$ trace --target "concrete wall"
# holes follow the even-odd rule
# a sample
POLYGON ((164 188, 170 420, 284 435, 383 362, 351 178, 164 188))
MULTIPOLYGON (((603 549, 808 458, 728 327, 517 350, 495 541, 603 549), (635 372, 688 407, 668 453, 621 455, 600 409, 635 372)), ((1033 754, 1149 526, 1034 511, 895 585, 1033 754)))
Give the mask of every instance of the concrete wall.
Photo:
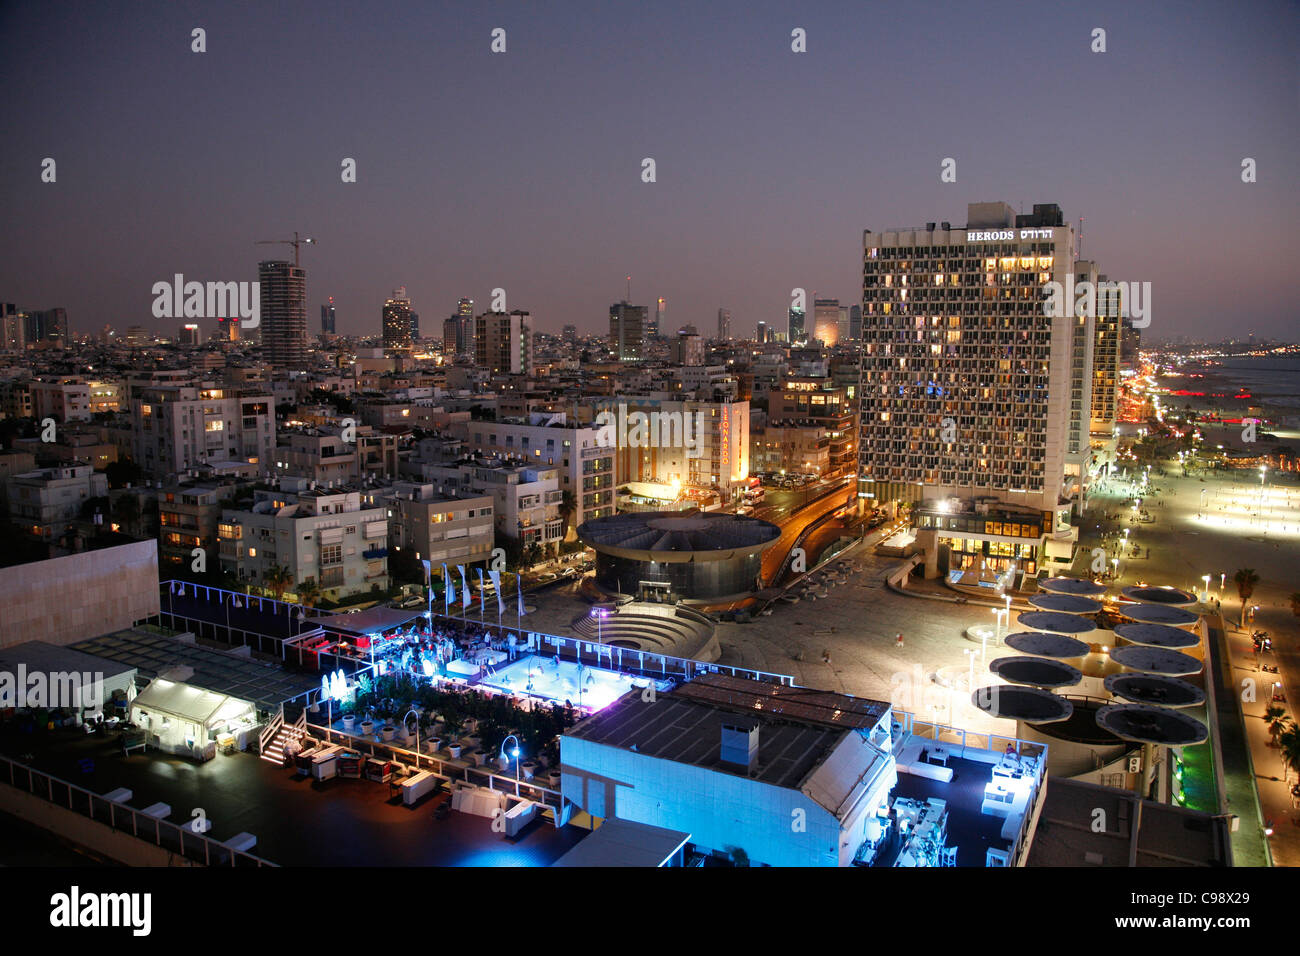
POLYGON ((65 645, 130 626, 136 621, 159 613, 157 541, 150 540, 0 569, 0 648, 35 639, 65 645))
POLYGON ((174 866, 193 867, 201 865, 125 831, 115 829, 75 811, 58 806, 31 794, 5 786, 0 786, 0 809, 14 816, 110 859, 129 866, 174 866))

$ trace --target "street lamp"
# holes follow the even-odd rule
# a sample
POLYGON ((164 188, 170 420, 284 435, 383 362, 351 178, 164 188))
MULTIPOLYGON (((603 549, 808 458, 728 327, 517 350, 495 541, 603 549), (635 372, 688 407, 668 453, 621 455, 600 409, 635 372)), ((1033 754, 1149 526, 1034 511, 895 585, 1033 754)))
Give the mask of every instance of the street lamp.
POLYGON ((598 636, 598 644, 603 643, 601 635, 601 626, 603 621, 608 615, 608 609, 601 607, 594 607, 591 612, 591 616, 597 620, 598 636))
POLYGON ((1207 604, 1209 600, 1209 585, 1212 575, 1206 574, 1201 577, 1205 585, 1204 590, 1205 595, 1204 599, 1207 604))
POLYGON ((403 727, 406 727, 406 719, 414 713, 417 718, 415 726, 415 740, 416 768, 418 772, 419 766, 420 753, 418 736, 419 726, 419 715, 415 710, 413 706, 402 718, 403 727))
POLYGON ((510 734, 505 737, 502 742, 500 752, 500 756, 508 759, 505 747, 507 741, 514 740, 515 745, 511 750, 509 756, 515 757, 516 781, 516 796, 518 795, 519 785, 520 763, 519 759, 521 754, 520 741, 516 735, 510 734))
POLYGON ((1119 562, 1117 558, 1113 558, 1111 562, 1113 567, 1113 572, 1112 579, 1114 580, 1118 578, 1118 564, 1119 562))

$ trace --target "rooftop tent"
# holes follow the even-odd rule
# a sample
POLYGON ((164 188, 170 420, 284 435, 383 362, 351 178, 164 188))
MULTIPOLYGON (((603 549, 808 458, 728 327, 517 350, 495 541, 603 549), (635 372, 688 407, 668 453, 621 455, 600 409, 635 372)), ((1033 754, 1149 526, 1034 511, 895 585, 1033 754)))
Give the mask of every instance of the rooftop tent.
POLYGON ((163 751, 200 757, 219 733, 244 725, 250 726, 256 723, 255 707, 251 702, 209 691, 178 681, 172 681, 160 677, 151 682, 132 702, 130 713, 131 722, 147 730, 154 746, 163 751))

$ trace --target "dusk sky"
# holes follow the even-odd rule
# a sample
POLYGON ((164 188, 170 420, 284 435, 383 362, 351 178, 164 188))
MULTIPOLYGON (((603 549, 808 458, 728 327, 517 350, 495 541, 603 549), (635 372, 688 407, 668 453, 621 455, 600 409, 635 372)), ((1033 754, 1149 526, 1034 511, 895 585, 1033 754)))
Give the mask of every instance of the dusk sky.
POLYGON ((320 245, 305 248, 309 330, 318 331, 319 305, 334 295, 342 334, 379 334, 381 304, 395 286, 406 285, 426 335, 441 337, 441 322, 465 294, 483 311, 494 286, 507 289, 507 307, 531 310, 541 331, 606 331, 609 304, 623 297, 628 273, 636 304, 667 297, 669 323, 714 332, 718 307, 732 309, 734 334, 751 335, 760 318, 782 329, 792 287, 860 303, 862 232, 943 220, 964 224, 967 202, 1058 203, 1069 222, 1085 216, 1084 253, 1112 278, 1152 283, 1151 339, 1262 334, 1296 339, 1300 9, 1294 2, 1180 3, 326 3, 270 3, 9 3, 0 8, 0 192, 6 225, 0 236, 0 299, 27 309, 66 306, 74 333, 139 324, 171 334, 178 323, 152 318, 152 285, 179 272, 192 280, 255 280, 258 259, 292 257, 289 247, 256 247, 253 240, 312 235, 320 245), (357 160, 357 183, 340 182, 342 158, 357 160), (957 159, 957 183, 939 181, 944 157, 957 159), (489 51, 494 27, 507 30, 507 53, 489 51), (192 28, 206 29, 207 53, 191 53, 192 28), (1105 28, 1107 53, 1090 52, 1092 28, 1105 28), (808 53, 791 52, 793 28, 806 29, 808 53), (641 182, 642 158, 656 159, 657 183, 641 182), (1242 158, 1256 159, 1258 182, 1242 183, 1242 158), (41 183, 43 158, 57 160, 57 182, 41 183))

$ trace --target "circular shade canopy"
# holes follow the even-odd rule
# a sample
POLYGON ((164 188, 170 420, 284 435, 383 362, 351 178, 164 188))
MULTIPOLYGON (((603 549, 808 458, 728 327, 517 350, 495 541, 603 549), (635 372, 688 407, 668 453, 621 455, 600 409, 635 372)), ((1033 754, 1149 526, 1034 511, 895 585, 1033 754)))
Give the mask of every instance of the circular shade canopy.
POLYGON ((1029 598, 1029 603, 1040 610, 1073 614, 1092 614, 1101 610, 1102 604, 1089 598, 1066 594, 1058 594, 1048 593, 1034 595, 1029 598))
POLYGON ((1175 626, 1187 626, 1195 623, 1198 619, 1196 614, 1183 608, 1166 605, 1140 603, 1136 604, 1122 604, 1117 607, 1117 613, 1125 618, 1143 623, 1151 623, 1175 626))
POLYGON ((1076 685, 1082 678, 1082 673, 1072 666, 1055 659, 1025 656, 1010 656, 995 659, 989 663, 989 670, 997 676, 1013 684, 1036 686, 1046 688, 1056 688, 1076 685))
POLYGON ((1085 597, 1094 597, 1104 593, 1107 589, 1105 585, 1096 583, 1086 580, 1064 577, 1054 577, 1038 582, 1040 590, 1061 594, 1073 595, 1085 597))
POLYGON ((1062 634, 1042 632, 1019 632, 1008 635, 1004 640, 1005 644, 1022 653, 1051 658, 1064 659, 1080 658, 1089 654, 1091 649, 1089 645, 1074 638, 1062 634))
POLYGON ((1070 701, 1037 687, 1006 685, 981 688, 972 693, 972 702, 978 709, 991 716, 1016 720, 1031 724, 1053 723, 1066 720, 1073 714, 1073 707, 1070 701))
POLYGON ((1167 648, 1138 645, 1112 648, 1110 655, 1112 660, 1131 670, 1177 677, 1200 673, 1203 667, 1202 662, 1193 657, 1167 648))
POLYGON ((1125 587, 1121 593, 1126 598, 1134 601, 1178 607, 1189 607, 1198 603, 1198 599, 1191 593, 1172 587, 1157 587, 1146 585, 1125 587))
POLYGON ((1175 746, 1185 746, 1204 742, 1208 737, 1208 730, 1203 723, 1178 710, 1135 704, 1107 705, 1098 710, 1096 720, 1099 726, 1125 740, 1136 742, 1175 746))
POLYGON ((1205 693, 1193 684, 1178 678, 1146 673, 1121 673, 1104 678, 1104 686, 1108 692, 1130 703, 1175 708, 1197 706, 1205 702, 1205 693))
POLYGON ((1187 630, 1169 625, 1133 622, 1117 624, 1114 630, 1115 634, 1131 644, 1152 646, 1178 650, 1198 645, 1201 639, 1195 634, 1187 630))
POLYGON ((1018 619, 1018 625, 1034 630, 1063 634, 1082 634, 1096 629, 1095 622, 1082 615, 1052 611, 1034 611, 1021 613, 1018 619))

